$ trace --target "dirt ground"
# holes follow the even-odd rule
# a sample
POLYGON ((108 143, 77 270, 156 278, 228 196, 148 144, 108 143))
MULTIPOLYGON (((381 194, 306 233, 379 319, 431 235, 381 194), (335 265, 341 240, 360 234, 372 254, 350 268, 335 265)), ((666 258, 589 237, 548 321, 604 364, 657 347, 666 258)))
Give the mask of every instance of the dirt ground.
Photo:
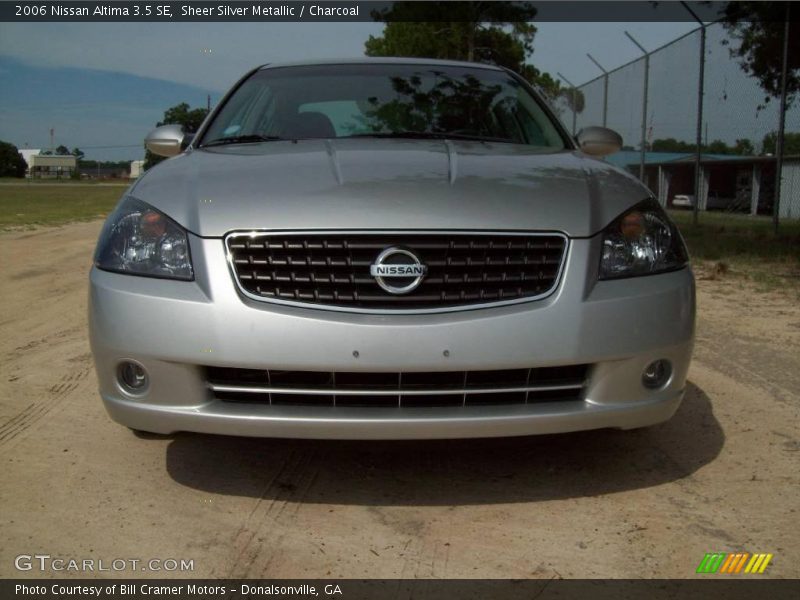
MULTIPOLYGON (((100 403, 86 333, 87 274, 99 221, 33 231, 0 234, 0 465, 0 577, 80 576, 77 572, 17 572, 13 561, 19 554, 44 554, 67 559, 194 559, 193 577, 312 577, 461 578, 692 577, 706 551, 773 552, 768 577, 800 577, 800 418, 800 306, 779 292, 761 293, 735 279, 709 279, 700 272, 697 345, 686 400, 675 417, 663 425, 631 432, 609 431, 514 439, 391 443, 265 440, 182 434, 166 439, 141 439, 109 419, 100 403)), ((164 576, 164 572, 125 572, 119 576, 164 576)))

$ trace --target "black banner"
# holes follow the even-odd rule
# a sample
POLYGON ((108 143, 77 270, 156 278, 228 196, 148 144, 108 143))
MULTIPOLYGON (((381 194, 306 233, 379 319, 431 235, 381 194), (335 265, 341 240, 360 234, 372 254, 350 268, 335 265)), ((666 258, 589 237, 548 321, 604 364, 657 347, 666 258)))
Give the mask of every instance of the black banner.
POLYGON ((642 598, 649 600, 706 600, 710 598, 724 598, 728 600, 748 600, 758 597, 780 600, 800 597, 800 581, 760 579, 715 575, 705 579, 679 580, 374 580, 193 580, 183 579, 159 580, 0 580, 0 598, 7 600, 25 598, 39 600, 95 600, 212 599, 300 599, 323 598, 352 600, 371 599, 444 599, 475 600, 525 599, 550 600, 572 598, 599 600, 638 600, 642 598))
MULTIPOLYGON (((401 3, 374 1, 337 1, 299 2, 288 0, 277 2, 250 0, 208 1, 113 1, 100 2, 47 0, 18 2, 10 1, 0 2, 0 21, 11 22, 293 22, 301 21, 318 22, 403 20, 401 3), (394 7, 399 9, 393 14, 388 12, 394 7)), ((647 21, 660 22, 696 21, 680 2, 620 1, 584 1, 508 2, 509 15, 517 8, 534 15, 532 20, 560 22, 578 21, 585 22, 624 22, 647 21)), ((430 13, 424 17, 426 21, 458 21, 466 11, 485 23, 494 20, 506 21, 498 11, 486 11, 476 2, 424 2, 430 13)), ((686 3, 706 23, 720 19, 728 2, 711 1, 686 3)))

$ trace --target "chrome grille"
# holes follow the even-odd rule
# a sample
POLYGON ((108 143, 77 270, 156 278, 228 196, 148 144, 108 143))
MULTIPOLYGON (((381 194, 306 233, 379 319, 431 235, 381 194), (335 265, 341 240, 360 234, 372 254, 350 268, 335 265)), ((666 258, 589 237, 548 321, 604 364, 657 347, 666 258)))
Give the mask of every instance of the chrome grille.
POLYGON ((229 260, 239 287, 247 295, 258 300, 308 304, 354 310, 435 310, 540 298, 550 293, 557 284, 567 247, 567 238, 560 234, 530 234, 455 232, 436 233, 358 232, 345 233, 305 232, 280 233, 270 232, 231 233, 225 238, 229 260), (382 251, 394 245, 412 251, 429 270, 419 287, 407 294, 395 295, 383 290, 370 273, 370 266, 382 251))
POLYGON ((217 367, 206 367, 207 384, 217 399, 232 402, 250 402, 278 405, 305 405, 383 407, 417 407, 521 404, 560 401, 582 401, 588 365, 565 366, 521 369, 431 372, 343 372, 264 370, 217 367))

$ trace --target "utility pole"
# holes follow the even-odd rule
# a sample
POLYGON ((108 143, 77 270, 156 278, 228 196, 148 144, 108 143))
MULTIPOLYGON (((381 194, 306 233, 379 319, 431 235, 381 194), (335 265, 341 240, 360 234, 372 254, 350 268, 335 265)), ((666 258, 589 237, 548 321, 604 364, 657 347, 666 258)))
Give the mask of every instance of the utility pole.
POLYGON ((570 82, 564 75, 557 71, 557 75, 563 80, 571 87, 572 94, 572 132, 573 138, 576 134, 576 94, 577 90, 575 85, 570 82))
POLYGON ((776 182, 774 195, 773 216, 773 223, 775 232, 777 235, 779 226, 782 174, 784 151, 785 117, 787 98, 788 56, 788 51, 790 27, 790 10, 791 2, 786 2, 786 15, 784 27, 782 61, 781 82, 781 97, 779 117, 779 128, 776 143, 776 182))
MULTIPOLYGON (((205 47, 201 48, 201 53, 205 55, 210 56, 212 53, 212 49, 209 47, 205 47)), ((207 96, 207 112, 210 113, 211 104, 210 95, 209 93, 207 96)))
POLYGON ((698 102, 696 132, 695 173, 695 199, 693 205, 693 225, 697 226, 699 218, 699 205, 701 196, 702 178, 701 166, 702 154, 702 135, 703 113, 704 89, 705 54, 706 40, 706 26, 693 10, 688 5, 686 2, 680 2, 684 7, 700 25, 700 36, 699 78, 698 87, 698 102))
POLYGON ((640 171, 640 179, 644 184, 645 180, 645 158, 647 139, 646 141, 647 131, 647 114, 648 94, 649 72, 649 62, 650 54, 628 31, 624 31, 625 35, 637 46, 644 55, 645 65, 642 113, 641 136, 640 171))
POLYGON ((603 116, 602 123, 603 127, 607 127, 607 115, 608 93, 609 74, 607 70, 599 64, 599 63, 591 54, 587 53, 587 57, 603 72, 604 82, 603 107, 603 116))

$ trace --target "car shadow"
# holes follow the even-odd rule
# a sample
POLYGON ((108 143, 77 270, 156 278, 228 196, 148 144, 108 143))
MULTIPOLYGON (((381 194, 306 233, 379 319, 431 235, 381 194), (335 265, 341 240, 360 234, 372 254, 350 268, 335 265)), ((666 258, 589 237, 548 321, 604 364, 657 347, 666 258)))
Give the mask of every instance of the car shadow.
POLYGON ((256 497, 306 503, 389 506, 462 505, 527 502, 599 495, 655 486, 684 478, 716 458, 724 445, 724 432, 713 414, 710 399, 700 388, 689 382, 684 402, 671 421, 648 428, 630 431, 607 430, 517 438, 417 441, 330 441, 242 438, 195 434, 177 434, 168 445, 166 456, 167 471, 178 484, 211 493, 256 497))

